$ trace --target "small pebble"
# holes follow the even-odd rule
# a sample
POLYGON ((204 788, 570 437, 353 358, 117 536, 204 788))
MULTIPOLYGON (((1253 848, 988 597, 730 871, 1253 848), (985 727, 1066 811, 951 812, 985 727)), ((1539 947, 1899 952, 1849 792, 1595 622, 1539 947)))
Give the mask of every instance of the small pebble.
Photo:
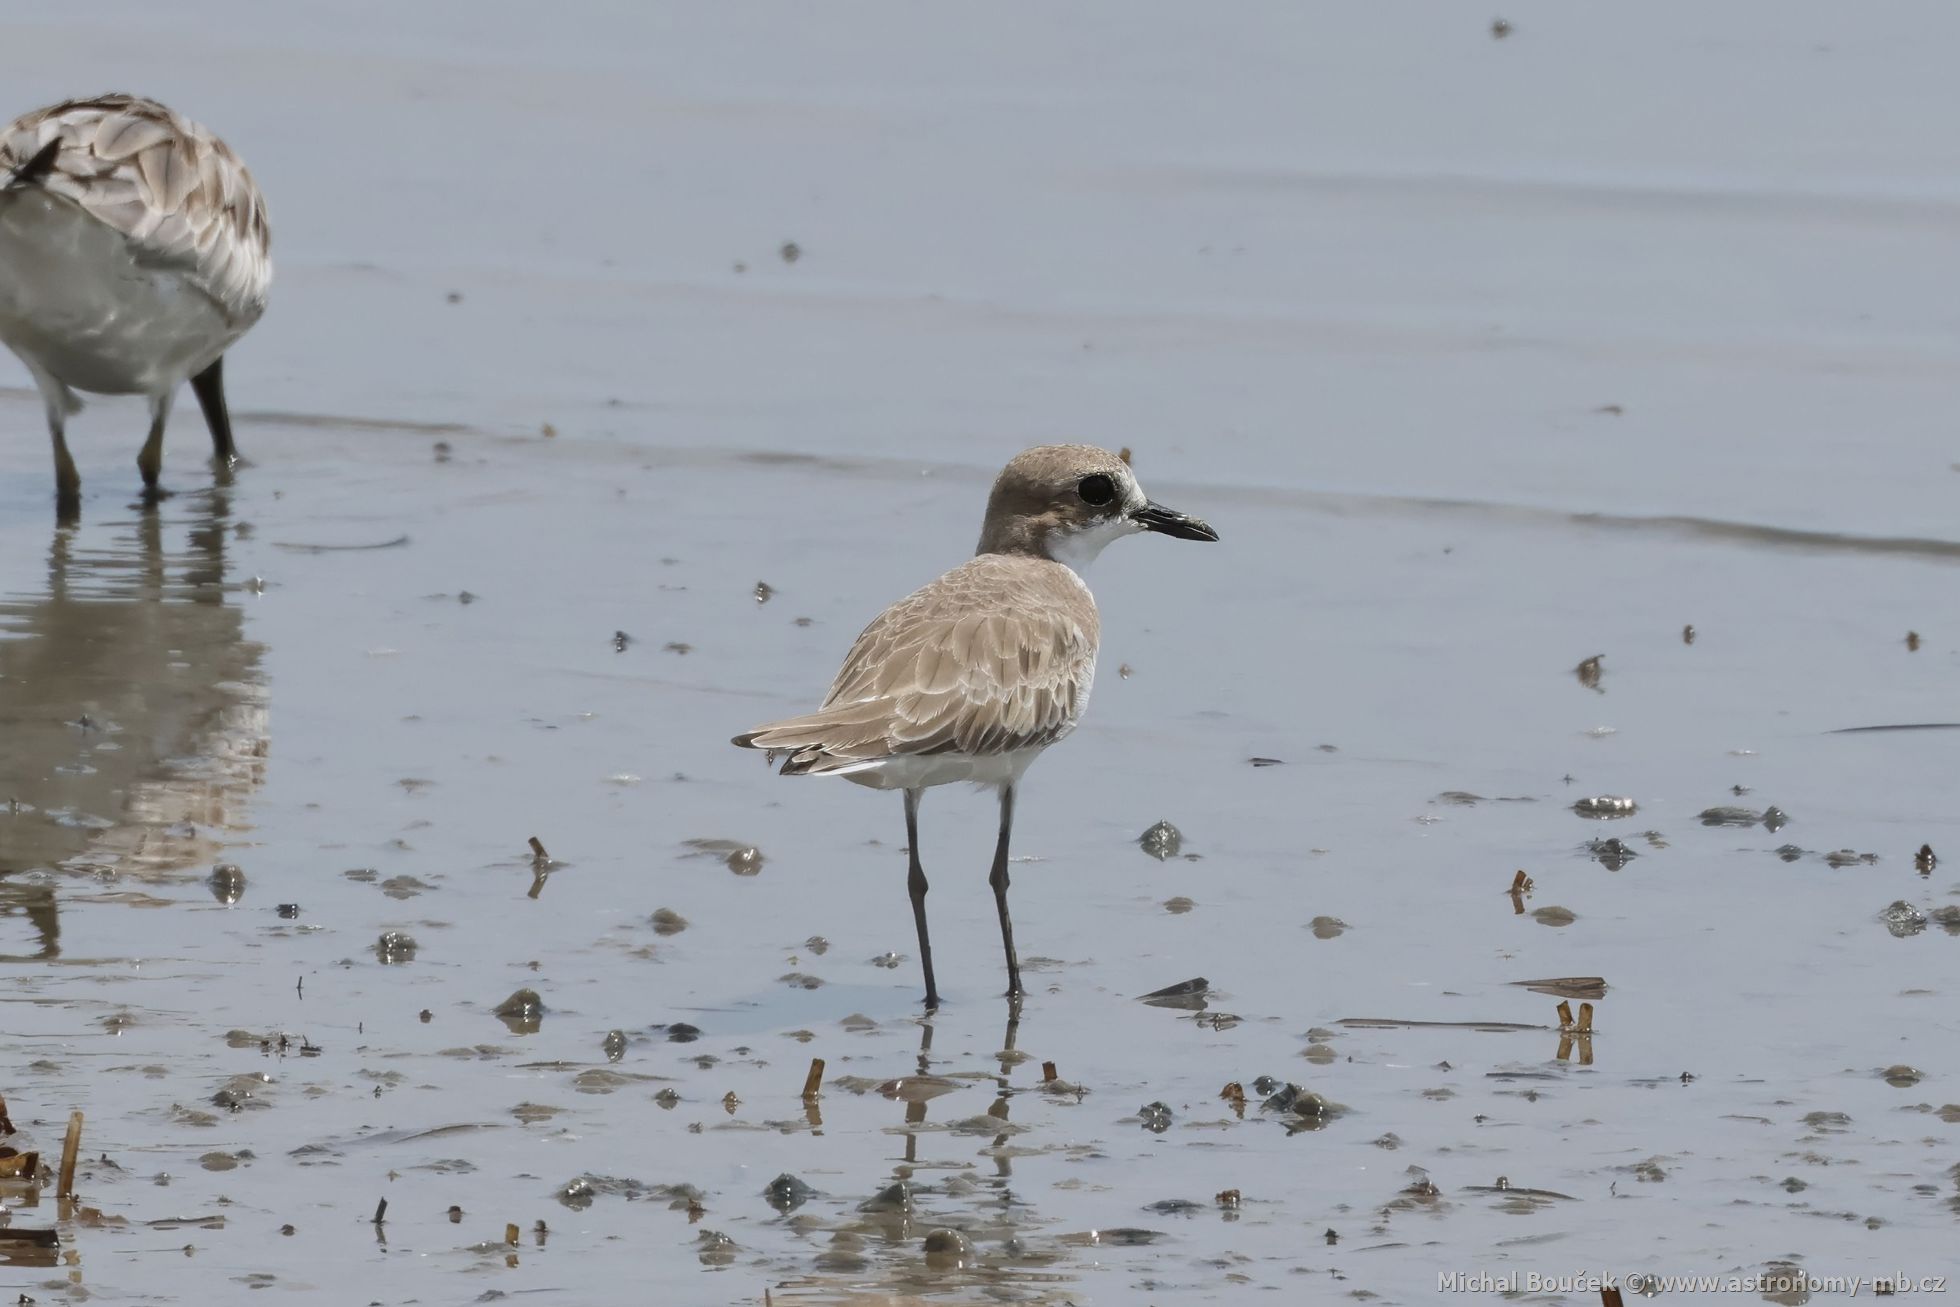
POLYGON ((923 1241, 923 1251, 928 1264, 935 1267, 948 1268, 964 1267, 971 1261, 973 1250, 967 1237, 959 1231, 947 1228, 939 1228, 928 1232, 923 1241))
POLYGON ((1167 820, 1160 820, 1145 831, 1139 838, 1138 842, 1143 851, 1160 861, 1165 861, 1179 853, 1182 846, 1182 833, 1167 820))

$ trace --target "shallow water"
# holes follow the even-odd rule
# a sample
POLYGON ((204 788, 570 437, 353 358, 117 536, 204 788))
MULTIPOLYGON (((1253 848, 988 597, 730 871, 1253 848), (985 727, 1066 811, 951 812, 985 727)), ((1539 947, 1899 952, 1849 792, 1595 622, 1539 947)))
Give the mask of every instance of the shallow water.
POLYGON ((213 490, 193 417, 174 428, 161 510, 132 505, 135 409, 105 400, 75 421, 88 499, 79 531, 52 530, 38 403, 0 398, 0 795, 0 952, 13 1120, 49 1154, 70 1108, 88 1111, 78 1213, 8 1200, 17 1226, 59 1225, 65 1263, 0 1271, 0 1290, 71 1301, 228 1302, 259 1288, 434 1303, 533 1293, 573 1302, 1215 1302, 1251 1289, 1426 1302, 1443 1272, 1751 1274, 1784 1259, 1815 1275, 1941 1275, 1959 1203, 1951 931, 1889 932, 1887 906, 1960 907, 1950 858, 1921 875, 1914 852, 1960 850, 1950 779, 1960 730, 1840 731, 1955 720, 1950 335, 1935 277, 1951 195, 1929 125, 1941 10, 1720 20, 1729 31, 1520 8, 1501 43, 1476 19, 1263 14, 1230 31, 1158 15, 1088 62, 1109 29, 1051 15, 1043 42, 864 9, 835 31, 785 9, 762 37, 732 17, 622 9, 540 33, 497 13, 454 40, 434 10, 344 34, 242 25, 191 35, 110 5, 88 27, 48 9, 25 104, 107 77, 182 101, 234 139, 272 194, 283 262, 275 309, 228 369, 249 469, 213 490), (1130 446, 1152 495, 1211 519, 1222 543, 1127 542, 1097 564, 1104 665, 1088 724, 1032 772, 1018 812, 1014 904, 1031 994, 1009 1011, 985 875, 994 817, 986 795, 934 791, 922 827, 944 1009, 922 1022, 896 798, 774 775, 727 736, 812 702, 863 620, 970 549, 988 476, 1015 446, 1064 433, 1130 446), (1299 1083, 1342 1109, 1318 1121, 1260 1108, 1259 1076, 1299 1083), (533 162, 492 204, 461 204, 472 169, 513 148, 533 162), (1705 825, 1707 809, 1775 805, 1786 826, 1705 825), (451 148, 371 149, 405 115, 451 148), (1428 95, 1371 116, 1370 72, 1428 95), (493 1011, 521 987, 546 1005, 532 1032, 493 1011), (1202 1011, 1137 998, 1202 975, 1202 1011), (925 1255, 935 1228, 967 1234, 970 1266, 925 1255), (1557 1004, 1595 1003, 1591 1038, 1561 1037, 1557 1004), (786 1172, 816 1191, 785 1215, 764 1194, 786 1172), (1165 861, 1137 846, 1160 818, 1183 836, 1165 861), (1597 820, 1573 804, 1604 795, 1638 806, 1597 820), (603 201, 585 210, 553 190, 574 176, 603 201), (196 75, 245 49, 222 85, 196 75), (873 1201, 904 1178, 910 1211, 873 1201))

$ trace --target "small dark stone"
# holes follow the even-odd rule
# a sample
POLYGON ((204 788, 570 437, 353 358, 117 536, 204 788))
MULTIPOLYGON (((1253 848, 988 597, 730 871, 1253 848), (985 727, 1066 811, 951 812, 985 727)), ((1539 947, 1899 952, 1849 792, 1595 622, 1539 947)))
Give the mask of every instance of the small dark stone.
POLYGON ((891 1212, 911 1212, 914 1206, 913 1187, 910 1182, 901 1180, 888 1186, 872 1197, 859 1205, 859 1210, 870 1213, 891 1212))
POLYGON ((963 1265, 971 1259, 973 1251, 970 1241, 964 1234, 949 1228, 939 1228, 928 1232, 923 1241, 923 1251, 928 1262, 938 1266, 963 1265))
POLYGON ((1178 829, 1166 820, 1160 820, 1145 831, 1139 838, 1139 846, 1149 855, 1160 861, 1165 861, 1181 852, 1182 836, 1178 829))
POLYGON ((237 864, 223 863, 215 866, 209 878, 209 885, 214 898, 219 902, 226 905, 234 904, 241 898, 246 886, 246 876, 237 864))
MULTIPOLYGON (((375 946, 376 959, 385 965, 396 965, 411 961, 415 958, 418 948, 417 940, 404 932, 391 930, 380 934, 375 946)), ((497 1015, 506 1015, 500 1007, 497 1015)))
POLYGON ((781 1213, 786 1214, 799 1208, 815 1194, 815 1190, 797 1177, 788 1173, 782 1173, 767 1185, 764 1192, 765 1199, 771 1207, 781 1213))

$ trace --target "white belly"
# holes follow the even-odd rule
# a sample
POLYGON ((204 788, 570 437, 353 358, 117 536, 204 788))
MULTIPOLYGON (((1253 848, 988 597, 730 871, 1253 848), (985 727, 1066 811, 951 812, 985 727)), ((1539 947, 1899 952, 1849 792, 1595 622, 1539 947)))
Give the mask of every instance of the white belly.
POLYGON ((140 266, 124 236, 65 199, 32 189, 0 199, 0 342, 71 388, 97 393, 163 393, 209 365, 252 324, 230 321, 217 304, 175 269, 140 266))
POLYGON ((964 782, 996 787, 1015 784, 1042 749, 1037 747, 996 754, 976 756, 947 753, 928 755, 903 755, 868 764, 864 768, 835 773, 855 783, 879 789, 910 789, 964 782))

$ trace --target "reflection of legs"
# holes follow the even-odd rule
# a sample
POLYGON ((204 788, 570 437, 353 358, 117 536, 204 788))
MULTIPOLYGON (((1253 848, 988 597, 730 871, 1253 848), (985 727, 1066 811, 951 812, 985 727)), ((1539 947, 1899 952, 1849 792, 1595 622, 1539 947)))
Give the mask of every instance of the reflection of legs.
POLYGON ((191 385, 199 403, 212 437, 215 460, 221 469, 228 469, 236 462, 237 455, 224 393, 222 374, 223 360, 222 356, 201 372, 191 378, 191 385))
MULTIPOLYGON (((917 1063, 919 1076, 930 1075, 932 1061, 931 1052, 934 1028, 933 1020, 930 1016, 920 1022, 921 1032, 917 1063)), ((923 1098, 916 1098, 906 1103, 905 1122, 908 1127, 918 1127, 926 1121, 927 1101, 923 1098)), ((917 1130, 909 1128, 904 1132, 906 1141, 904 1159, 907 1164, 917 1164, 917 1130)))
POLYGON ((1023 994, 1007 898, 1009 885, 1008 856, 1014 805, 1014 787, 1010 784, 1002 787, 1000 795, 1000 821, 998 841, 990 879, 996 899, 1008 971, 1009 985, 1007 993, 1011 998, 1023 994))
MULTIPOLYGON (((1011 1092, 1009 1078, 1016 1059, 1018 1031, 1023 1005, 1020 995, 1010 995, 1006 1027, 1003 1038, 1000 1075, 997 1079, 998 1093, 996 1100, 987 1110, 987 1115, 1004 1122, 1009 1121, 1009 1104, 1011 1092)), ((1012 1177, 1009 1151, 1006 1147, 1009 1136, 1003 1133, 995 1137, 997 1174, 1003 1177, 1012 1177)))
POLYGON ((78 512, 80 499, 80 477, 65 440, 65 417, 79 406, 66 386, 51 375, 37 368, 30 368, 43 397, 51 439, 55 466, 58 512, 65 519, 78 512))
POLYGON ((909 849, 908 887, 914 914, 926 989, 925 1001, 927 1008, 935 1008, 939 1002, 934 974, 925 907, 925 898, 928 886, 920 859, 917 814, 923 790, 919 788, 907 788, 904 793, 909 849))
POLYGON ((174 399, 174 390, 150 397, 151 424, 146 442, 139 453, 137 462, 147 493, 154 497, 160 476, 164 430, 174 399))

